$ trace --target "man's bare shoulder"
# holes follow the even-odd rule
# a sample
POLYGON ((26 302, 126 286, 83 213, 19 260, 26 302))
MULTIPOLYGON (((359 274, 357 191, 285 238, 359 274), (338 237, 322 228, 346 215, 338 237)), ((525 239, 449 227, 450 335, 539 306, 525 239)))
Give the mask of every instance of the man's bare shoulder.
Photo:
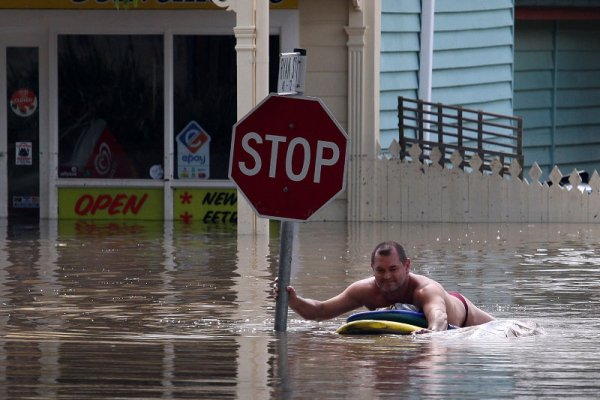
POLYGON ((348 286, 347 290, 354 292, 361 292, 367 290, 372 290, 376 287, 375 280, 373 277, 368 277, 370 278, 365 278, 354 282, 348 286))
POLYGON ((428 290, 438 290, 441 288, 443 289, 442 285, 438 282, 426 276, 412 273, 410 275, 412 283, 413 290, 427 289, 428 290))
POLYGON ((346 295, 354 301, 355 303, 372 310, 378 307, 382 307, 382 301, 381 294, 377 286, 373 277, 357 280, 346 289, 346 295))
POLYGON ((413 282, 413 294, 415 301, 420 303, 425 300, 434 296, 440 295, 444 295, 445 291, 442 285, 438 282, 432 279, 422 275, 412 274, 413 282))
POLYGON ((373 285, 374 283, 374 277, 369 277, 353 282, 352 285, 358 285, 356 286, 367 285, 373 285))
POLYGON ((376 290, 376 285, 373 277, 359 280, 352 283, 348 286, 344 292, 346 295, 363 304, 367 298, 371 296, 374 290, 376 290))

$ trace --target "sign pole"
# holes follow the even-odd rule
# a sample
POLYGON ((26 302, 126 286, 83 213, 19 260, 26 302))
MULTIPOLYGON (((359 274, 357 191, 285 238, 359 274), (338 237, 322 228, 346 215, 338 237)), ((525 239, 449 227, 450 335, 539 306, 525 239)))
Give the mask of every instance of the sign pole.
MULTIPOLYGON (((275 327, 275 331, 281 332, 285 332, 287 328, 289 297, 287 289, 290 283, 292 254, 293 250, 294 222, 286 220, 281 221, 280 244, 280 255, 278 275, 279 294, 276 302, 275 327)), ((294 49, 293 53, 282 54, 280 58, 280 67, 278 79, 278 94, 293 94, 302 95, 304 92, 304 86, 306 70, 306 49, 294 49)))
POLYGON ((283 220, 281 223, 280 240, 280 255, 278 277, 278 281, 279 293, 276 301, 275 324, 275 331, 284 332, 287 328, 287 324, 289 297, 287 289, 290 283, 292 254, 293 250, 294 222, 292 221, 283 220))

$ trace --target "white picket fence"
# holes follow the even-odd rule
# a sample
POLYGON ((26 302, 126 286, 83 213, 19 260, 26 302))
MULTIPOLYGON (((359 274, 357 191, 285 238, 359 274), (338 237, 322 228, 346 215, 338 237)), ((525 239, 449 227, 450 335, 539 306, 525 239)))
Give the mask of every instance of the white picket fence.
POLYGON ((442 166, 438 163, 442 155, 438 148, 432 148, 428 161, 420 162, 421 150, 415 143, 409 151, 410 159, 400 160, 398 142, 393 142, 387 153, 376 161, 375 176, 379 192, 377 197, 380 220, 406 222, 522 222, 556 222, 591 223, 600 222, 600 177, 595 170, 589 181, 590 192, 577 189, 582 180, 576 170, 570 174, 571 190, 559 185, 562 175, 561 171, 555 166, 550 175, 551 185, 540 181, 542 171, 536 163, 520 180, 521 168, 515 160, 509 168, 510 174, 500 175, 502 166, 498 160, 492 161, 489 174, 479 172, 482 161, 477 155, 471 158, 464 170, 459 167, 463 160, 458 152, 453 153, 450 164, 442 166))

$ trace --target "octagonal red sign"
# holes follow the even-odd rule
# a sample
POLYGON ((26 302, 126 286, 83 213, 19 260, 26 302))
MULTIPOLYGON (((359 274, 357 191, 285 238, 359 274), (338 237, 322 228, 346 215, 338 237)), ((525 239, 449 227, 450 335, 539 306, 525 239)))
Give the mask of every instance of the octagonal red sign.
POLYGON ((344 189, 347 153, 348 136, 318 97, 282 96, 271 94, 234 125, 229 168, 229 176, 258 214, 263 217, 288 220, 306 220, 344 189))

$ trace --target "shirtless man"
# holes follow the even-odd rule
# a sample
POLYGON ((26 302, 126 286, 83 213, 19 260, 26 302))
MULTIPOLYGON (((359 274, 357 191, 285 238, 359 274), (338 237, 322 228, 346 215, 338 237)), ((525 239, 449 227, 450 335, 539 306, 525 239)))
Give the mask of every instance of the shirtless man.
MULTIPOLYGON (((362 306, 370 310, 393 306, 398 303, 413 305, 424 313, 429 327, 416 332, 421 333, 446 330, 449 324, 461 327, 479 325, 494 320, 492 316, 480 309, 459 293, 446 291, 439 283, 427 277, 410 272, 410 261, 401 245, 392 241, 377 244, 371 255, 371 265, 374 276, 352 283, 341 293, 325 301, 321 301, 300 297, 292 286, 288 286, 287 291, 289 295, 289 307, 302 317, 311 320, 321 320, 333 318, 362 306)), ((275 296, 279 293, 276 283, 274 286, 275 296)))

